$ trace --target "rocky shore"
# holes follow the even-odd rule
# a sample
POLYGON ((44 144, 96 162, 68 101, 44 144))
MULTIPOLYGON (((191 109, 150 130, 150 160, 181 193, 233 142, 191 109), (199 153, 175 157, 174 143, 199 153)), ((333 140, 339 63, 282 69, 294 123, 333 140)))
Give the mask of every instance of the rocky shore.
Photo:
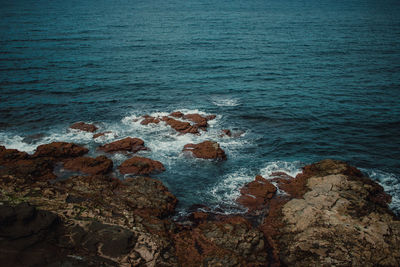
MULTIPOLYGON (((190 215, 178 221, 173 218, 178 199, 159 181, 150 177, 154 173, 166 171, 162 163, 151 159, 137 156, 136 152, 147 149, 143 140, 132 137, 126 137, 98 148, 103 154, 94 158, 86 156, 88 149, 77 144, 56 142, 39 146, 32 155, 0 145, 0 261, 10 266, 400 266, 400 222, 388 207, 391 197, 383 191, 382 187, 367 177, 357 169, 344 162, 329 159, 305 166, 299 175, 292 177, 284 173, 273 173, 274 179, 268 179, 258 176, 240 190, 239 204, 247 208, 247 213, 227 216, 210 212, 205 206, 194 207, 190 215), (111 153, 126 153, 132 157, 115 168, 121 172, 132 176, 122 181, 112 175, 113 161, 106 156, 111 153), (76 173, 67 179, 58 179, 54 171, 57 165, 76 173)), ((175 112, 160 118, 144 116, 141 124, 164 122, 182 134, 196 134, 207 129, 207 122, 215 117, 175 112)), ((219 144, 211 140, 197 144, 188 144, 181 149, 194 157, 218 161, 228 159, 219 144)), ((96 134, 97 126, 81 122, 73 124, 72 128, 96 134)))

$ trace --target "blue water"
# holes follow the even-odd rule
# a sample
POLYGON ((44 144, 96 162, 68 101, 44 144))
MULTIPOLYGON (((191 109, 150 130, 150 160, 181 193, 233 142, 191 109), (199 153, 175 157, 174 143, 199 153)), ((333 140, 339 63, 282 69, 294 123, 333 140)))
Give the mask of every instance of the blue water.
MULTIPOLYGON (((205 0, 149 1, 124 0, 114 1, 54 1, 0 0, 0 144, 32 152, 37 145, 56 140, 73 141, 87 145, 95 155, 95 146, 129 135, 143 138, 152 151, 142 154, 163 162, 168 170, 158 176, 180 200, 181 211, 195 203, 203 203, 226 211, 234 208, 239 187, 259 173, 267 176, 273 170, 285 170, 295 175, 304 164, 327 158, 342 159, 360 168, 383 185, 394 198, 393 208, 400 211, 400 2, 388 0, 318 1, 287 0, 209 1, 205 0), (184 109, 188 112, 196 111, 218 115, 207 133, 197 136, 179 136, 166 126, 142 126, 131 119, 147 113, 168 112, 184 109), (208 139, 217 140, 228 154, 228 162, 216 163, 188 158, 180 153, 184 143, 201 141, 208 139), (93 142, 91 135, 67 131, 68 124, 81 120, 98 124, 102 130, 112 130, 116 135, 93 142), (219 131, 226 128, 246 132, 242 137, 229 139, 219 137, 219 131), (37 139, 24 137, 41 133, 37 139)), ((116 165, 126 158, 121 155, 113 155, 116 165)))

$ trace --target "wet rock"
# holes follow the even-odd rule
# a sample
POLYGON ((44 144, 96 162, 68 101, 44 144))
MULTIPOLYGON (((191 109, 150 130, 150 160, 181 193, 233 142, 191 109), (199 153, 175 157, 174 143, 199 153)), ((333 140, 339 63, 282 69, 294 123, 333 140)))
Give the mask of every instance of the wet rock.
POLYGON ((147 150, 147 149, 144 145, 144 141, 138 138, 136 138, 126 137, 126 138, 112 142, 113 143, 106 144, 99 147, 100 150, 110 153, 115 152, 131 152, 135 153, 142 150, 147 150))
POLYGON ((81 156, 87 153, 88 149, 78 145, 72 143, 62 142, 51 142, 53 143, 41 145, 37 147, 36 151, 33 155, 34 158, 43 157, 51 157, 59 159, 69 158, 81 156))
POLYGON ((143 125, 147 125, 151 123, 157 124, 160 123, 160 119, 158 118, 147 115, 144 115, 143 118, 145 119, 140 122, 143 125))
POLYGON ((3 164, 12 162, 23 159, 26 159, 30 156, 25 152, 21 152, 15 149, 7 149, 6 147, 2 146, 0 146, 0 164, 3 164))
POLYGON ((226 160, 226 155, 224 151, 222 150, 217 142, 209 141, 204 141, 204 142, 197 144, 188 144, 184 146, 183 151, 190 151, 194 156, 198 158, 209 159, 226 160))
POLYGON ((125 161, 118 167, 119 171, 123 174, 148 175, 150 173, 166 171, 162 163, 158 161, 152 160, 148 158, 140 157, 136 156, 125 161))
POLYGON ((207 118, 202 116, 198 114, 187 114, 183 116, 183 118, 191 121, 194 122, 197 127, 204 129, 206 129, 208 125, 207 122, 208 121, 207 118))
POLYGON ((107 134, 113 133, 111 131, 108 131, 99 133, 93 135, 93 139, 95 139, 99 137, 104 136, 107 134))
POLYGON ((184 115, 182 112, 178 111, 174 112, 173 111, 170 115, 169 113, 169 116, 177 118, 182 118, 184 115))
POLYGON ((94 132, 98 129, 95 125, 91 124, 83 123, 85 122, 77 122, 73 124, 68 128, 75 129, 88 132, 94 132))
POLYGON ((232 137, 232 132, 228 129, 223 129, 221 132, 223 133, 219 136, 224 137, 225 136, 232 137))
POLYGON ((257 175, 254 181, 247 184, 240 190, 241 196, 237 200, 238 202, 249 209, 249 212, 265 209, 267 201, 271 199, 275 194, 277 190, 276 187, 267 180, 261 176, 257 175))
POLYGON ((168 125, 172 128, 179 132, 183 134, 189 133, 193 134, 197 134, 199 133, 198 128, 197 126, 193 126, 188 122, 184 122, 167 117, 163 117, 162 120, 168 125))
POLYGON ((93 175, 100 174, 106 174, 108 173, 112 170, 113 166, 113 161, 104 156, 99 156, 95 158, 87 157, 80 157, 68 160, 64 163, 64 168, 69 170, 74 171, 80 172, 93 175))

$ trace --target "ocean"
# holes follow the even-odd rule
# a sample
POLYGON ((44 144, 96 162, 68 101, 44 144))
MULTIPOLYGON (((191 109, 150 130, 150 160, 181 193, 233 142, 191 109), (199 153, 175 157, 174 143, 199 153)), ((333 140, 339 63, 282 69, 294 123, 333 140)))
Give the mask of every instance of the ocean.
MULTIPOLYGON (((356 0, 352 1, 254 0, 245 1, 175 0, 153 1, 121 0, 53 1, 1 0, 0 20, 0 145, 32 153, 38 145, 55 141, 70 141, 88 146, 91 155, 97 155, 96 146, 128 136, 140 137, 151 150, 138 153, 162 162, 166 168, 165 172, 154 176, 162 181, 180 201, 178 211, 183 214, 194 204, 205 204, 216 212, 229 213, 243 211, 235 202, 241 187, 260 173, 267 178, 274 171, 284 171, 292 175, 299 173, 304 165, 327 158, 343 160, 357 167, 382 185, 393 196, 392 210, 400 212, 400 1, 356 0), (142 125, 134 120, 144 114, 165 115, 178 110, 187 113, 216 114, 216 119, 210 122, 209 130, 199 135, 180 135, 166 125, 142 125), (215 162, 187 157, 181 152, 184 144, 200 142, 204 140, 218 141, 227 154, 227 162, 215 162), (94 123, 102 130, 114 133, 94 140, 92 134, 69 130, 67 126, 78 121, 94 123), (229 129, 240 135, 234 138, 220 137, 221 129, 229 129)), ((126 155, 111 155, 116 167, 125 159, 126 155)), ((115 169, 115 175, 124 179, 115 169)))

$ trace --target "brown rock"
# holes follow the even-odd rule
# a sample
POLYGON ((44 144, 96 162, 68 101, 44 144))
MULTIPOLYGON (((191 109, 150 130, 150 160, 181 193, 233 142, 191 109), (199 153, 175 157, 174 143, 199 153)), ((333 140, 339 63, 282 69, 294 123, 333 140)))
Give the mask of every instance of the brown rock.
POLYGON ((205 118, 208 120, 206 121, 212 120, 216 118, 216 115, 207 115, 205 118))
POLYGON ((108 173, 112 170, 113 166, 113 161, 104 156, 99 156, 95 158, 87 157, 80 157, 68 160, 64 163, 64 168, 70 170, 84 173, 93 175, 100 174, 106 174, 108 173))
POLYGON ((226 136, 231 137, 232 135, 231 131, 228 129, 223 129, 221 132, 223 133, 220 135, 221 137, 226 136))
POLYGON ((25 152, 21 152, 15 149, 7 149, 3 146, 0 146, 0 164, 4 164, 10 162, 16 161, 17 160, 26 159, 30 156, 25 152))
POLYGON ((141 150, 147 150, 147 149, 144 145, 144 141, 138 138, 136 138, 126 137, 126 138, 119 140, 113 142, 99 147, 99 149, 109 153, 122 151, 135 153, 141 150))
POLYGON ((224 151, 222 150, 217 142, 209 141, 204 141, 204 142, 197 144, 188 144, 184 146, 183 151, 188 151, 192 152, 193 155, 198 158, 209 159, 226 160, 226 155, 224 151))
POLYGON ((112 133, 111 131, 105 131, 107 132, 98 133, 93 135, 93 139, 103 136, 107 134, 112 133))
POLYGON ((266 204, 268 200, 270 200, 275 194, 277 190, 276 187, 267 180, 261 176, 257 175, 254 181, 247 184, 240 190, 241 196, 237 200, 239 203, 248 208, 250 212, 256 210, 263 209, 267 208, 266 204))
POLYGON ((163 117, 162 120, 166 122, 166 124, 170 126, 177 131, 184 134, 189 133, 193 134, 197 134, 199 133, 198 128, 197 126, 193 126, 189 123, 188 122, 184 122, 167 117, 163 117))
POLYGON ((170 114, 169 115, 169 116, 177 118, 181 118, 185 115, 181 112, 179 111, 175 111, 177 112, 174 112, 170 114))
POLYGON ((141 121, 142 126, 143 125, 147 125, 151 123, 157 124, 161 121, 159 120, 161 119, 147 115, 145 115, 143 116, 144 120, 141 121))
POLYGON ((191 121, 194 122, 197 127, 202 128, 207 128, 208 124, 207 123, 207 119, 204 117, 198 114, 187 114, 183 116, 183 118, 191 121))
POLYGON ((95 125, 91 124, 89 124, 82 122, 77 122, 73 124, 68 128, 75 129, 77 129, 83 131, 90 132, 94 132, 98 129, 95 125))
POLYGON ((154 172, 161 172, 166 170, 161 162, 149 159, 150 158, 138 157, 136 156, 125 161, 118 167, 119 171, 123 174, 124 174, 147 175, 154 172))
POLYGON ((60 159, 65 158, 77 157, 87 153, 88 149, 78 145, 72 143, 60 142, 51 142, 53 143, 38 146, 35 153, 33 155, 34 158, 41 157, 51 157, 60 159))

